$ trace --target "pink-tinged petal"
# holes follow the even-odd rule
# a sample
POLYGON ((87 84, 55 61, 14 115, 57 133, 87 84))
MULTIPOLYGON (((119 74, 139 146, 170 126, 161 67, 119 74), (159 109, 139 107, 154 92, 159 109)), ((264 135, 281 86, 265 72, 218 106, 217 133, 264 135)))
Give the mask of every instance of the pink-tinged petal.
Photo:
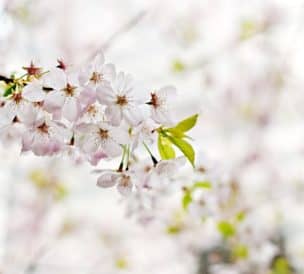
POLYGON ((86 87, 81 93, 80 92, 79 99, 82 105, 84 105, 84 107, 88 106, 92 104, 96 101, 97 95, 96 97, 96 93, 94 89, 90 87, 86 87))
POLYGON ((40 134, 36 133, 35 135, 34 133, 33 141, 31 145, 31 149, 35 155, 40 156, 47 155, 50 149, 49 146, 49 139, 46 134, 40 134))
POLYGON ((66 82, 73 86, 74 86, 78 87, 79 85, 79 72, 75 70, 71 71, 70 70, 67 74, 66 72, 66 82))
POLYGON ((99 162, 100 160, 105 158, 107 157, 105 153, 102 151, 98 151, 92 155, 90 155, 89 159, 88 159, 91 165, 96 166, 99 162))
POLYGON ((115 66, 112 64, 105 64, 102 69, 102 71, 101 69, 104 79, 106 79, 106 80, 111 82, 115 79, 116 73, 115 66))
POLYGON ((154 108, 152 106, 151 113, 151 118, 157 123, 161 124, 165 126, 172 126, 174 123, 170 113, 166 108, 162 107, 154 108))
POLYGON ((63 92, 54 90, 47 94, 45 98, 44 107, 47 109, 51 109, 61 107, 63 106, 65 100, 65 96, 64 96, 63 92))
POLYGON ((121 175, 116 172, 115 172, 107 171, 109 172, 105 172, 98 178, 97 183, 97 184, 99 187, 106 188, 113 187, 117 182, 117 180, 120 176, 121 175))
POLYGON ((119 177, 119 183, 117 185, 117 189, 120 194, 124 196, 129 196, 132 192, 133 185, 130 179, 123 178, 125 177, 123 175, 120 179, 119 177))
POLYGON ((120 125, 120 124, 122 120, 122 112, 120 107, 115 105, 114 106, 110 106, 106 108, 105 113, 105 114, 111 125, 116 126, 120 125))
POLYGON ((143 118, 141 110, 137 107, 130 107, 132 106, 123 108, 123 115, 125 119, 130 125, 135 126, 139 124, 142 120, 143 118))
POLYGON ((127 131, 122 129, 118 127, 113 127, 111 130, 111 137, 119 144, 128 144, 130 141, 130 137, 127 131))
POLYGON ((52 114, 53 121, 54 120, 60 120, 61 118, 61 108, 57 107, 53 107, 55 108, 45 108, 46 111, 52 114))
POLYGON ((63 142, 61 143, 70 141, 73 135, 73 132, 62 124, 58 122, 48 121, 49 131, 49 133, 52 138, 53 139, 61 142, 63 142))
POLYGON ((49 72, 43 77, 44 84, 46 87, 50 87, 56 89, 56 90, 60 90, 66 86, 67 80, 65 71, 57 68, 53 69, 49 72))
POLYGON ((78 77, 79 83, 81 85, 86 85, 90 78, 91 74, 91 70, 87 68, 86 68, 82 70, 81 70, 78 77))
POLYGON ((25 87, 24 88, 22 92, 22 97, 32 102, 38 102, 43 101, 46 95, 42 88, 43 87, 41 82, 37 80, 34 81, 30 83, 25 87))
POLYGON ((36 108, 31 104, 27 104, 21 109, 19 111, 18 117, 21 122, 27 126, 34 126, 37 120, 38 118, 39 120, 39 114, 42 115, 37 108, 36 108))
POLYGON ((23 134, 22 139, 22 148, 21 152, 25 152, 30 150, 31 148, 31 147, 33 140, 34 136, 32 131, 27 131, 23 134))
POLYGON ((172 176, 177 172, 175 171, 180 169, 180 168, 186 164, 186 158, 183 156, 178 157, 178 158, 170 160, 161 160, 157 165, 155 170, 158 175, 163 175, 168 177, 172 176))
POLYGON ((98 101, 102 104, 106 105, 110 105, 116 102, 116 96, 113 91, 111 87, 112 86, 106 85, 99 85, 96 90, 96 94, 98 101))
POLYGON ((17 107, 15 103, 16 102, 10 101, 6 103, 4 107, 0 109, 1 120, 0 123, 6 124, 12 122, 17 113, 17 107))
POLYGON ((102 148, 105 153, 108 157, 116 157, 122 154, 122 149, 120 145, 113 140, 109 139, 105 142, 104 141, 102 148))
POLYGON ((12 121, 15 117, 17 114, 18 108, 17 104, 13 101, 10 101, 5 104, 5 105, 2 109, 2 115, 4 115, 5 119, 12 121))
POLYGON ((98 149, 100 145, 99 136, 98 136, 94 134, 90 134, 88 135, 82 136, 77 142, 83 151, 87 153, 91 154, 95 153, 98 149))
POLYGON ((78 101, 75 97, 66 97, 62 110, 62 114, 68 121, 73 122, 77 120, 79 116, 81 108, 80 109, 80 105, 78 101))

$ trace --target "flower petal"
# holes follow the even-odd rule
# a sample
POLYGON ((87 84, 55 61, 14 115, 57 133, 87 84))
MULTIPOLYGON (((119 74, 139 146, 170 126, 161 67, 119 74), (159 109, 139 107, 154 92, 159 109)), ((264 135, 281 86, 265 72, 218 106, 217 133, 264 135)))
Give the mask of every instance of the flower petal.
POLYGON ((43 87, 41 82, 37 80, 35 80, 23 88, 22 94, 23 98, 24 98, 32 102, 38 102, 43 101, 46 95, 42 88, 43 87))
POLYGON ((141 111, 138 107, 129 106, 131 107, 127 107, 123 108, 123 115, 125 119, 130 125, 135 126, 139 124, 142 120, 143 119, 141 111))
POLYGON ((99 85, 96 90, 96 94, 98 101, 102 104, 106 105, 110 105, 114 103, 115 103, 116 97, 111 87, 112 86, 106 85, 99 85))
POLYGON ((75 121, 78 119, 80 112, 80 105, 78 101, 75 97, 66 97, 63 107, 62 112, 63 117, 64 117, 71 122, 75 121))
POLYGON ((56 68, 54 69, 53 69, 44 76, 43 79, 44 83, 46 87, 50 87, 59 90, 66 86, 66 75, 64 71, 60 69, 56 68))
POLYGON ((119 175, 118 173, 113 171, 114 172, 109 171, 108 172, 104 172, 98 179, 97 181, 97 185, 100 187, 106 188, 113 187, 117 182, 118 177, 119 179, 119 175))
POLYGON ((105 111, 105 114, 107 118, 109 121, 109 123, 115 126, 121 125, 120 124, 122 120, 122 112, 120 107, 115 105, 112 106, 108 106, 105 111))
POLYGON ((105 152, 108 157, 116 157, 122 154, 122 149, 120 145, 113 140, 109 139, 103 143, 102 148, 104 152, 105 152))
POLYGON ((64 96, 63 92, 55 90, 54 90, 50 92, 46 95, 45 102, 45 107, 47 108, 62 107, 62 104, 63 106, 65 100, 65 96, 64 96))

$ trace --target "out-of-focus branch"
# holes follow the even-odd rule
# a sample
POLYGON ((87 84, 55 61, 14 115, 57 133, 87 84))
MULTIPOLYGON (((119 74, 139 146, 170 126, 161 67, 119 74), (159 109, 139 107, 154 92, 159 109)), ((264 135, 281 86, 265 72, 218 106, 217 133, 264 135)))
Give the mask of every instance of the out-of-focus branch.
POLYGON ((109 37, 107 41, 102 44, 91 56, 90 54, 90 59, 92 59, 99 51, 101 49, 104 51, 106 51, 113 43, 116 40, 122 35, 124 34, 134 27, 144 18, 147 13, 147 11, 145 10, 143 10, 139 12, 133 17, 129 20, 123 25, 115 32, 109 37))

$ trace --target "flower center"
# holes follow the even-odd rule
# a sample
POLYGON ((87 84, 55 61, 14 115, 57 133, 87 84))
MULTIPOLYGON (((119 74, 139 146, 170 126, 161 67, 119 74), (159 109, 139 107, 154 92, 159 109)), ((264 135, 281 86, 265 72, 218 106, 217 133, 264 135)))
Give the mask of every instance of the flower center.
POLYGON ((103 80, 103 76, 102 74, 97 72, 93 72, 91 77, 90 80, 91 81, 95 84, 96 84, 102 81, 103 80))
POLYGON ((125 187, 127 187, 129 185, 130 181, 130 176, 128 176, 124 174, 123 175, 121 179, 120 184, 125 187))
POLYGON ((12 98, 15 102, 17 104, 21 102, 22 101, 22 97, 21 93, 17 92, 15 93, 13 93, 12 98))
POLYGON ((127 105, 128 103, 128 101, 125 95, 121 95, 123 96, 117 96, 116 104, 122 106, 127 105))
POLYGON ((77 87, 70 85, 72 84, 67 83, 66 87, 62 90, 66 93, 67 96, 73 96, 75 92, 76 88, 77 87))
POLYGON ((28 75, 37 77, 41 74, 42 70, 42 68, 38 67, 35 66, 33 62, 31 62, 30 65, 31 66, 25 67, 22 68, 27 71, 28 75))
POLYGON ((155 93, 151 93, 151 99, 150 104, 155 108, 159 107, 161 104, 159 100, 159 99, 155 93))
POLYGON ((42 107, 43 105, 43 101, 39 101, 41 102, 35 102, 32 104, 36 107, 42 107))
POLYGON ((109 137, 108 130, 102 129, 100 127, 99 131, 99 135, 101 139, 107 139, 109 137))
POLYGON ((97 110, 95 106, 92 105, 88 107, 87 112, 88 113, 93 116, 95 116, 97 114, 97 110))
POLYGON ((42 133, 47 134, 48 132, 49 127, 45 122, 36 128, 42 133))

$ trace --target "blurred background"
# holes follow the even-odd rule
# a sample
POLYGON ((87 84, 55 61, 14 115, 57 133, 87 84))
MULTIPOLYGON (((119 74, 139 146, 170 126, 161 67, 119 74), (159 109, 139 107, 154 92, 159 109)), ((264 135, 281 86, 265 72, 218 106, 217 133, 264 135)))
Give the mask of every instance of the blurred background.
POLYGON ((232 274, 236 273, 257 274, 279 274, 304 273, 304 142, 304 95, 303 90, 304 0, 236 0, 232 1, 220 0, 51 0, 0 0, 0 75, 8 75, 33 61, 44 67, 54 66, 59 58, 76 67, 80 67, 87 62, 101 49, 105 52, 106 61, 116 64, 118 70, 129 71, 143 88, 150 89, 173 83, 180 93, 176 105, 176 120, 196 113, 200 114, 199 122, 192 133, 197 154, 196 171, 186 170, 180 175, 181 187, 158 201, 158 209, 153 212, 155 220, 145 225, 126 215, 126 204, 114 191, 96 188, 96 178, 87 164, 76 164, 67 158, 40 158, 29 155, 20 155, 20 149, 5 136, 1 136, 0 163, 0 273, 45 274, 49 273, 68 274, 154 273, 167 274, 232 274), (202 188, 193 187, 190 194, 184 189, 201 181, 209 183, 202 188))

